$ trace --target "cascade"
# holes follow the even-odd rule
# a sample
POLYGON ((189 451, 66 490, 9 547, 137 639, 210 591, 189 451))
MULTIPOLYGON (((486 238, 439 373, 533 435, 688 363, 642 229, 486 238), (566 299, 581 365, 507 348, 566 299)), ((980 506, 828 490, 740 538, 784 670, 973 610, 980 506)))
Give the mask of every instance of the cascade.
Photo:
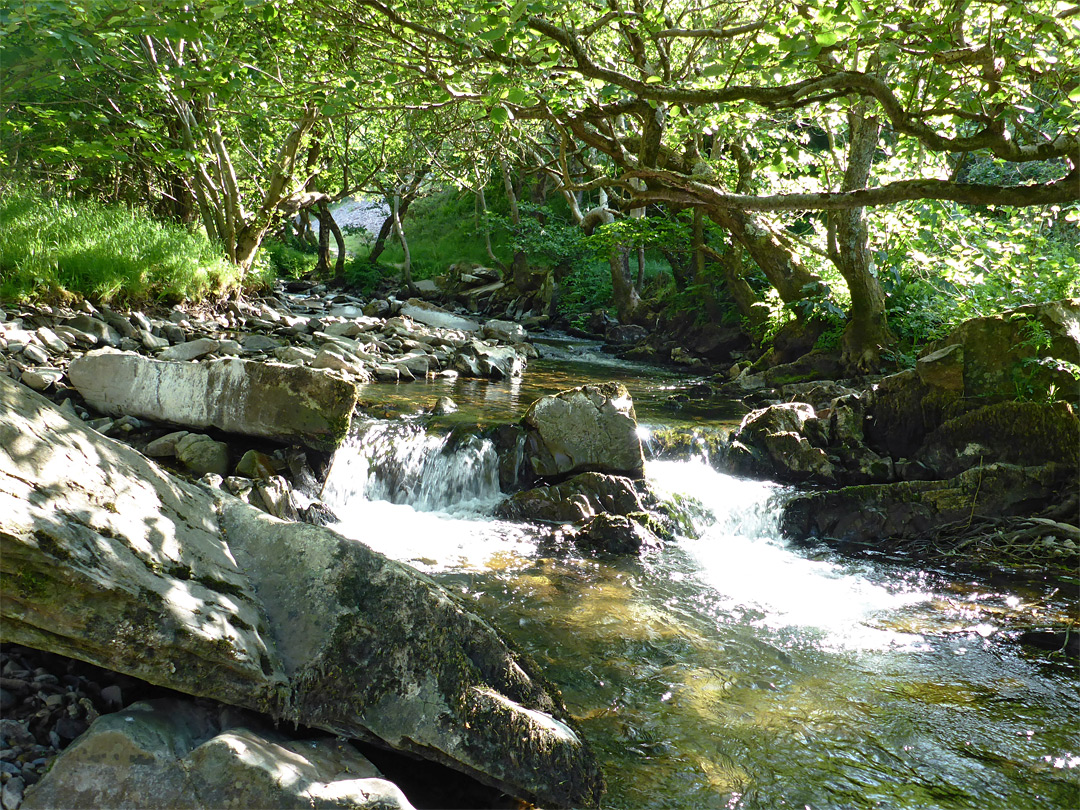
POLYGON ((408 505, 419 511, 445 511, 482 508, 497 502, 500 496, 497 454, 491 441, 478 436, 453 433, 442 435, 429 433, 423 425, 415 422, 374 420, 362 424, 351 439, 336 453, 323 492, 323 499, 333 508, 339 508, 355 500, 382 501, 408 505))

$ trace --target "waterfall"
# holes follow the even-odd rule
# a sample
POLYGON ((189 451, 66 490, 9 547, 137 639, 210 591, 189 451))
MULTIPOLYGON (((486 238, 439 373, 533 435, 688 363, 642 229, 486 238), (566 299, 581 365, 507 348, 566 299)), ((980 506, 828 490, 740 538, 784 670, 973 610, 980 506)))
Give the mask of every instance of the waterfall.
POLYGON ((323 492, 323 499, 334 509, 356 500, 379 501, 408 505, 419 511, 480 511, 500 499, 497 452, 491 442, 476 435, 455 433, 440 435, 430 434, 420 423, 395 421, 372 421, 361 425, 356 433, 335 455, 323 492))

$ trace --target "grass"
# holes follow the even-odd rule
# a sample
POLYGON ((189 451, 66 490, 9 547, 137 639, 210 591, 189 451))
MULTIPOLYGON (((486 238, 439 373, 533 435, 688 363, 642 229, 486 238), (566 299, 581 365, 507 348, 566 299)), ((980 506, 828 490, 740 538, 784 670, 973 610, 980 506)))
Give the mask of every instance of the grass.
MULTIPOLYGON (((0 199, 0 301, 60 300, 81 296, 97 303, 132 306, 153 302, 172 304, 220 295, 241 285, 239 269, 224 259, 220 248, 201 234, 191 232, 179 225, 157 222, 141 211, 91 202, 43 198, 24 189, 8 189, 0 199)), ((251 273, 247 281, 265 282, 266 264, 251 273)))
MULTIPOLYGON (((405 234, 409 244, 413 274, 416 279, 428 278, 445 272, 449 266, 458 263, 470 263, 489 267, 492 263, 486 251, 482 231, 476 227, 474 199, 471 193, 446 190, 413 202, 403 222, 405 234)), ((356 257, 357 262, 363 262, 370 252, 372 239, 361 235, 346 235, 347 253, 356 257)), ((512 252, 508 245, 508 236, 505 231, 493 225, 491 231, 493 250, 500 259, 509 264, 512 252)), ((404 254, 399 244, 391 236, 383 253, 379 258, 379 264, 400 267, 404 259, 404 254)))

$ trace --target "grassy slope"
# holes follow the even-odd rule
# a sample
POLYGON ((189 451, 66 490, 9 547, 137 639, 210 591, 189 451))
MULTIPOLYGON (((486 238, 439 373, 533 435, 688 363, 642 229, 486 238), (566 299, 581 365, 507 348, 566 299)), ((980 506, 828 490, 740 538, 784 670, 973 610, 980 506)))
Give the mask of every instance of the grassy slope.
POLYGON ((178 225, 158 223, 142 212, 118 206, 105 206, 89 201, 47 200, 24 189, 9 189, 0 199, 0 300, 57 300, 76 294, 104 304, 136 305, 153 301, 172 303, 220 294, 240 284, 239 270, 223 258, 221 250, 209 240, 178 225))

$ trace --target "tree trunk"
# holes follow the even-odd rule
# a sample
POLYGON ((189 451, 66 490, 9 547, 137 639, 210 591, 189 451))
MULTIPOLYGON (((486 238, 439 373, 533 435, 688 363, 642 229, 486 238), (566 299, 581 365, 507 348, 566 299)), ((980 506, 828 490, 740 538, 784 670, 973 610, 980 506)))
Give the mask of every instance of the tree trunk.
POLYGON ((805 267, 791 251, 784 247, 773 233, 762 225, 748 213, 731 209, 712 208, 708 212, 711 219, 729 232, 736 241, 744 247, 785 303, 791 304, 806 298, 808 285, 815 286, 821 283, 820 277, 805 267))
POLYGON ((641 303, 640 297, 635 287, 630 269, 629 256, 629 249, 620 245, 612 248, 609 257, 613 290, 613 300, 620 323, 631 323, 641 303))
MULTIPOLYGON (((842 362, 851 372, 866 372, 875 369, 880 361, 880 349, 893 341, 886 322, 884 290, 872 272, 872 259, 869 248, 868 233, 864 207, 829 212, 829 255, 847 283, 851 298, 850 319, 842 339, 842 362)), ((864 188, 869 177, 881 127, 879 120, 864 114, 861 109, 849 117, 850 136, 848 162, 843 181, 842 192, 864 188)))
MULTIPOLYGON (((385 218, 367 259, 368 262, 374 264, 385 250, 386 242, 392 232, 394 220, 393 213, 385 218)), ((406 201, 402 207, 407 210, 408 204, 406 201)))
POLYGON ((346 248, 342 233, 332 214, 329 210, 329 206, 327 200, 320 201, 320 210, 325 209, 325 217, 335 241, 337 249, 337 255, 335 265, 334 277, 338 280, 344 280, 346 256, 346 248))
POLYGON ((401 203, 401 194, 395 193, 392 206, 392 213, 394 233, 402 247, 404 255, 402 270, 405 283, 411 293, 414 289, 414 285, 411 272, 411 256, 408 244, 401 222, 402 215, 400 211, 401 203))
POLYGON ((477 223, 480 228, 483 235, 486 252, 492 263, 504 273, 506 272, 506 267, 496 256, 493 251, 490 230, 487 219, 487 212, 485 191, 482 185, 480 185, 475 195, 475 209, 478 222, 477 223))
POLYGON ((504 189, 508 199, 511 223, 515 226, 521 225, 520 212, 508 166, 503 156, 499 154, 498 161, 503 179, 504 189))
POLYGON ((317 206, 317 215, 319 224, 318 245, 318 260, 314 271, 319 278, 329 275, 329 269, 330 215, 329 210, 324 201, 320 200, 317 206))

